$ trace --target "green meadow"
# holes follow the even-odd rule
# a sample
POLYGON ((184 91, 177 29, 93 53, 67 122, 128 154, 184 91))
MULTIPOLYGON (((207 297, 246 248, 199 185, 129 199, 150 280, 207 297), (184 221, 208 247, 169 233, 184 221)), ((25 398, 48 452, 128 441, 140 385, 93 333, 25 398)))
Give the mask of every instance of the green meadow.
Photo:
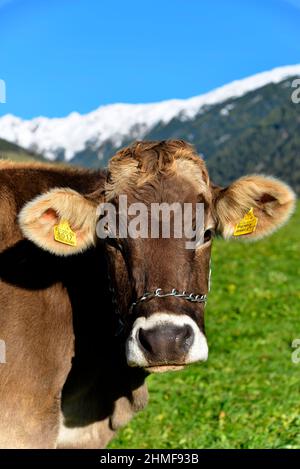
POLYGON ((206 329, 210 350, 209 359, 205 364, 193 365, 180 372, 152 375, 148 379, 150 401, 146 409, 135 417, 130 424, 120 431, 109 448, 300 448, 300 365, 292 362, 292 341, 300 336, 300 205, 297 211, 287 226, 270 237, 256 243, 230 242, 218 239, 214 242, 213 254, 212 287, 206 311, 206 329))

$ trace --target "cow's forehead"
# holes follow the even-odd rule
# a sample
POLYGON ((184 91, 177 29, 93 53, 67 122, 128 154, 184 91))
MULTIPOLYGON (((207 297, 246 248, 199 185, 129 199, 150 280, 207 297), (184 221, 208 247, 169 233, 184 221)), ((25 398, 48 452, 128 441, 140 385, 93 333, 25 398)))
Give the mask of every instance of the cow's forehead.
POLYGON ((138 151, 130 147, 117 154, 111 161, 109 167, 109 177, 105 188, 107 200, 111 200, 121 194, 135 192, 149 184, 153 185, 164 177, 164 181, 177 179, 177 183, 174 188, 180 192, 185 184, 189 187, 191 192, 198 194, 203 194, 206 200, 210 200, 210 187, 208 173, 206 169, 204 161, 196 154, 191 146, 187 145, 168 144, 167 141, 164 146, 159 145, 149 148, 141 149, 138 151))
POLYGON ((176 174, 181 178, 185 179, 191 187, 195 190, 197 194, 202 194, 206 200, 211 200, 211 192, 208 173, 205 166, 203 161, 199 156, 199 161, 197 161, 181 158, 175 160, 175 166, 176 174))

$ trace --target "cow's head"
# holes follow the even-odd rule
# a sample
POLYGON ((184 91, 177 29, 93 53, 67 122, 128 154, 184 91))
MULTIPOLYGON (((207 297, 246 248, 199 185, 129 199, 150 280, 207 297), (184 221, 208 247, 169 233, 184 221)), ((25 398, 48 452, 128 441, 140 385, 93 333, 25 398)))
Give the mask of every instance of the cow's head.
POLYGON ((234 237, 235 228, 252 209, 257 222, 256 228, 239 237, 251 240, 259 239, 269 234, 286 222, 293 210, 295 198, 291 189, 285 184, 272 178, 256 175, 243 177, 226 188, 216 187, 211 183, 203 160, 196 154, 191 146, 181 141, 165 141, 161 142, 139 142, 117 153, 110 162, 105 188, 99 188, 99 192, 85 196, 67 188, 55 189, 34 199, 21 210, 19 220, 24 235, 41 247, 57 255, 68 255, 81 252, 97 242, 103 243, 108 255, 110 278, 116 309, 124 326, 127 361, 130 366, 141 367, 151 371, 162 371, 179 368, 190 363, 207 359, 208 349, 204 331, 204 318, 205 298, 209 290, 211 245, 215 232, 226 238, 234 237), (192 207, 186 220, 183 210, 182 224, 188 221, 194 228, 197 203, 204 207, 204 217, 200 235, 191 248, 184 226, 180 236, 174 232, 175 214, 171 219, 170 233, 162 233, 162 217, 158 218, 159 234, 151 232, 152 212, 153 205, 163 203, 177 209, 187 204, 192 207), (96 225, 103 222, 104 211, 99 218, 99 203, 109 203, 114 207, 119 223, 124 213, 124 206, 120 207, 120 196, 125 196, 128 209, 126 227, 131 227, 126 237, 118 231, 113 233, 107 224, 102 224, 109 236, 104 240, 96 236, 96 225), (53 227, 60 224, 61 220, 66 220, 76 236, 76 245, 68 245, 54 240, 53 227), (143 221, 142 212, 149 224, 142 229, 140 225, 143 221))

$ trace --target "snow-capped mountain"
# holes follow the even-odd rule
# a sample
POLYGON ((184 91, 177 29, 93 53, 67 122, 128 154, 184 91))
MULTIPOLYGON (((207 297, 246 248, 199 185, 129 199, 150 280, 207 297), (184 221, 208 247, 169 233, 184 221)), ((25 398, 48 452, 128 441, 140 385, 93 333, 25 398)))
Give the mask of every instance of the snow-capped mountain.
MULTIPOLYGON (((19 145, 28 150, 37 152, 52 160, 59 159, 72 160, 75 156, 88 152, 96 154, 98 159, 103 158, 103 147, 117 148, 132 139, 140 139, 150 134, 152 130, 159 125, 168 125, 175 117, 183 123, 206 111, 208 107, 220 104, 234 98, 239 98, 250 92, 272 83, 279 83, 288 77, 300 75, 300 65, 281 67, 233 82, 202 95, 183 100, 176 99, 147 104, 125 104, 119 103, 100 107, 94 111, 84 115, 74 112, 63 118, 54 118, 38 117, 31 120, 24 120, 9 114, 0 117, 0 138, 19 145)), ((227 104, 219 111, 224 118, 232 111, 234 104, 227 104)))

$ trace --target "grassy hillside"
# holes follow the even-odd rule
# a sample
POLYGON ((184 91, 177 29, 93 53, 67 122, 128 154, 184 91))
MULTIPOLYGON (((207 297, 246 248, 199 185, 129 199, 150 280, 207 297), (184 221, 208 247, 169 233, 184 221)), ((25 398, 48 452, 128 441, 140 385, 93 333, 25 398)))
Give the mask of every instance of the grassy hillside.
MULTIPOLYGON (((231 98, 224 102, 202 108, 198 114, 192 118, 182 115, 178 116, 167 123, 161 122, 144 135, 143 140, 161 140, 173 138, 183 139, 195 145, 197 151, 204 156, 212 180, 217 184, 225 186, 237 178, 248 173, 259 173, 272 175, 281 178, 291 185, 300 196, 300 105, 292 102, 291 96, 294 90, 292 83, 295 77, 291 77, 279 83, 270 83, 237 98, 231 98)), ((92 138, 81 151, 76 153, 71 164, 95 168, 107 165, 110 158, 120 147, 111 140, 105 141, 99 146, 92 138)), ((133 130, 121 144, 122 147, 131 143, 135 138, 137 128, 133 130)), ((57 156, 59 161, 64 161, 64 150, 60 149, 57 156)))
POLYGON ((33 153, 27 151, 19 146, 2 139, 0 139, 0 159, 7 159, 19 162, 26 161, 46 161, 45 159, 40 156, 33 153))
POLYGON ((213 251, 212 289, 206 312, 206 325, 210 351, 208 363, 192 366, 181 372, 150 376, 148 380, 150 392, 150 402, 147 408, 122 430, 111 444, 110 448, 300 448, 300 364, 291 363, 292 340, 300 337, 300 206, 289 224, 273 236, 252 244, 216 240, 213 251))
POLYGON ((273 175, 281 178, 290 184, 299 195, 300 193, 300 160, 299 156, 300 148, 300 105, 292 102, 291 97, 293 89, 291 85, 293 77, 276 84, 270 84, 248 93, 237 99, 232 99, 220 104, 208 107, 205 112, 201 112, 192 120, 176 118, 166 125, 160 124, 144 137, 151 139, 182 138, 194 144, 199 152, 204 155, 212 180, 217 184, 226 185, 238 177, 253 172, 273 175))

